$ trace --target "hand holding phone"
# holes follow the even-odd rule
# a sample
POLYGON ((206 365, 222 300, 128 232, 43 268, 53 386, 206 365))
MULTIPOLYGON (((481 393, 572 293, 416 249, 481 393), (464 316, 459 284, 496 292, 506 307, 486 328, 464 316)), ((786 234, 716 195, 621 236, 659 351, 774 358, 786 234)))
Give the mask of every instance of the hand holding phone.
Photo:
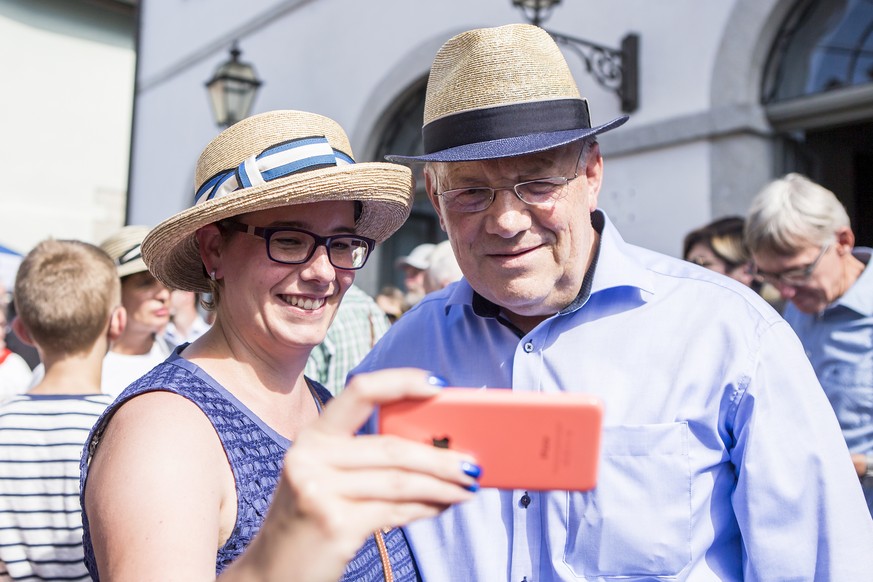
POLYGON ((481 486, 509 489, 544 490, 590 490, 596 485, 602 417, 602 405, 596 397, 584 394, 516 392, 506 389, 445 388, 436 396, 423 400, 401 401, 382 406, 379 411, 377 425, 380 433, 395 435, 440 447, 471 453, 482 468, 481 486))

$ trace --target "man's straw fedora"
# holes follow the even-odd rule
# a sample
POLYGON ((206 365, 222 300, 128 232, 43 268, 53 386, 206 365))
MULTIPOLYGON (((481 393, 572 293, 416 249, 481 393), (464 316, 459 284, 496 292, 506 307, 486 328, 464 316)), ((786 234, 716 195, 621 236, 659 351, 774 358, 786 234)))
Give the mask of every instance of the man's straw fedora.
POLYGON ((459 34, 445 43, 434 58, 427 86, 422 134, 425 154, 420 156, 388 155, 387 160, 407 163, 432 161, 443 162, 486 160, 527 154, 547 150, 613 129, 625 123, 629 117, 623 116, 596 127, 591 127, 587 101, 582 98, 561 51, 548 33, 539 27, 522 23, 493 28, 476 29, 459 34))
POLYGON ((346 200, 360 202, 361 210, 356 223, 356 233, 382 242, 397 230, 408 217, 413 199, 413 179, 409 169, 401 165, 377 162, 355 163, 348 139, 342 128, 334 120, 312 113, 284 110, 264 113, 247 118, 225 130, 209 143, 199 158, 196 169, 194 205, 162 222, 149 233, 142 245, 143 258, 154 276, 172 288, 194 291, 209 292, 207 277, 200 257, 195 232, 203 226, 241 214, 282 206, 324 201, 346 200))

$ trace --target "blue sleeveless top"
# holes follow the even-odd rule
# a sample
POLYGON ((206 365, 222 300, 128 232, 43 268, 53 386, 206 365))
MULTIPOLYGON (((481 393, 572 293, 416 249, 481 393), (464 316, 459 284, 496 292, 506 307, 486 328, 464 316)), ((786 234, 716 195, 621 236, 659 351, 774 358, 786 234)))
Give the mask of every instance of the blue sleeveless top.
MULTIPOLYGON (((82 502, 83 540, 86 566, 94 580, 99 581, 87 515, 84 510, 84 487, 87 477, 89 463, 111 417, 124 402, 143 393, 162 390, 181 395, 196 404, 210 420, 221 441, 234 476, 237 498, 237 517, 234 529, 226 543, 217 551, 216 576, 243 552, 261 527, 279 478, 285 454, 292 443, 268 426, 228 391, 197 366, 180 356, 182 345, 166 360, 124 390, 97 421, 88 438, 81 464, 80 498, 82 502)), ((396 528, 382 535, 390 562, 393 579, 400 582, 421 580, 402 529, 396 528)), ((379 549, 374 536, 370 536, 347 567, 342 581, 372 582, 386 580, 379 549)), ((332 396, 322 385, 307 379, 318 407, 332 396)))

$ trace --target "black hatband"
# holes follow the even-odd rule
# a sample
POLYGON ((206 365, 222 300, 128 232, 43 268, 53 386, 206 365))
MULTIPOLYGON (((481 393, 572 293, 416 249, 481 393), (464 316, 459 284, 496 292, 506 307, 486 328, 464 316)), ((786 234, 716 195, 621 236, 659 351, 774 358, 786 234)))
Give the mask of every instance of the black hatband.
POLYGON ((587 101, 580 99, 562 99, 558 100, 527 102, 473 110, 447 116, 433 121, 424 126, 422 131, 425 154, 429 154, 455 147, 501 139, 543 133, 591 128, 587 101))

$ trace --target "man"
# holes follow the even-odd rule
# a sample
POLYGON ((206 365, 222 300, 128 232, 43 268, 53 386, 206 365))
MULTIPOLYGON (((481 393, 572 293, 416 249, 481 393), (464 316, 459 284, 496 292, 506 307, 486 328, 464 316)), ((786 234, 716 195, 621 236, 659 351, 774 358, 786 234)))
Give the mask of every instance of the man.
POLYGON ((597 205, 604 165, 594 136, 624 123, 624 117, 594 128, 561 52, 546 32, 525 24, 465 32, 448 41, 435 57, 428 84, 423 127, 424 156, 392 159, 425 162, 426 188, 465 276, 459 283, 429 295, 394 325, 356 371, 414 365, 444 376, 450 385, 538 392, 587 392, 602 399, 605 411, 598 485, 589 492, 484 490, 472 501, 445 511, 439 518, 412 523, 406 531, 424 579, 529 582, 564 580, 862 580, 873 571, 873 528, 838 425, 795 335, 781 317, 748 288, 701 267, 627 244, 597 205))
POLYGON ((765 187, 753 201, 746 230, 746 237, 754 259, 754 275, 758 280, 773 285, 787 303, 783 315, 799 337, 841 425, 858 476, 861 480, 869 509, 873 515, 873 270, 870 266, 871 249, 855 247, 855 239, 846 210, 833 193, 799 174, 789 174, 765 187))
POLYGON ((445 240, 437 244, 434 249, 429 258, 429 264, 425 276, 425 289, 427 293, 439 290, 460 279, 463 275, 452 248, 450 241, 445 240))
POLYGON ((404 285, 406 289, 406 293, 405 298, 408 305, 412 306, 422 299, 426 293, 425 284, 426 271, 429 265, 429 258, 436 245, 431 243, 422 243, 414 248, 407 256, 399 257, 396 262, 396 266, 404 271, 404 285))

